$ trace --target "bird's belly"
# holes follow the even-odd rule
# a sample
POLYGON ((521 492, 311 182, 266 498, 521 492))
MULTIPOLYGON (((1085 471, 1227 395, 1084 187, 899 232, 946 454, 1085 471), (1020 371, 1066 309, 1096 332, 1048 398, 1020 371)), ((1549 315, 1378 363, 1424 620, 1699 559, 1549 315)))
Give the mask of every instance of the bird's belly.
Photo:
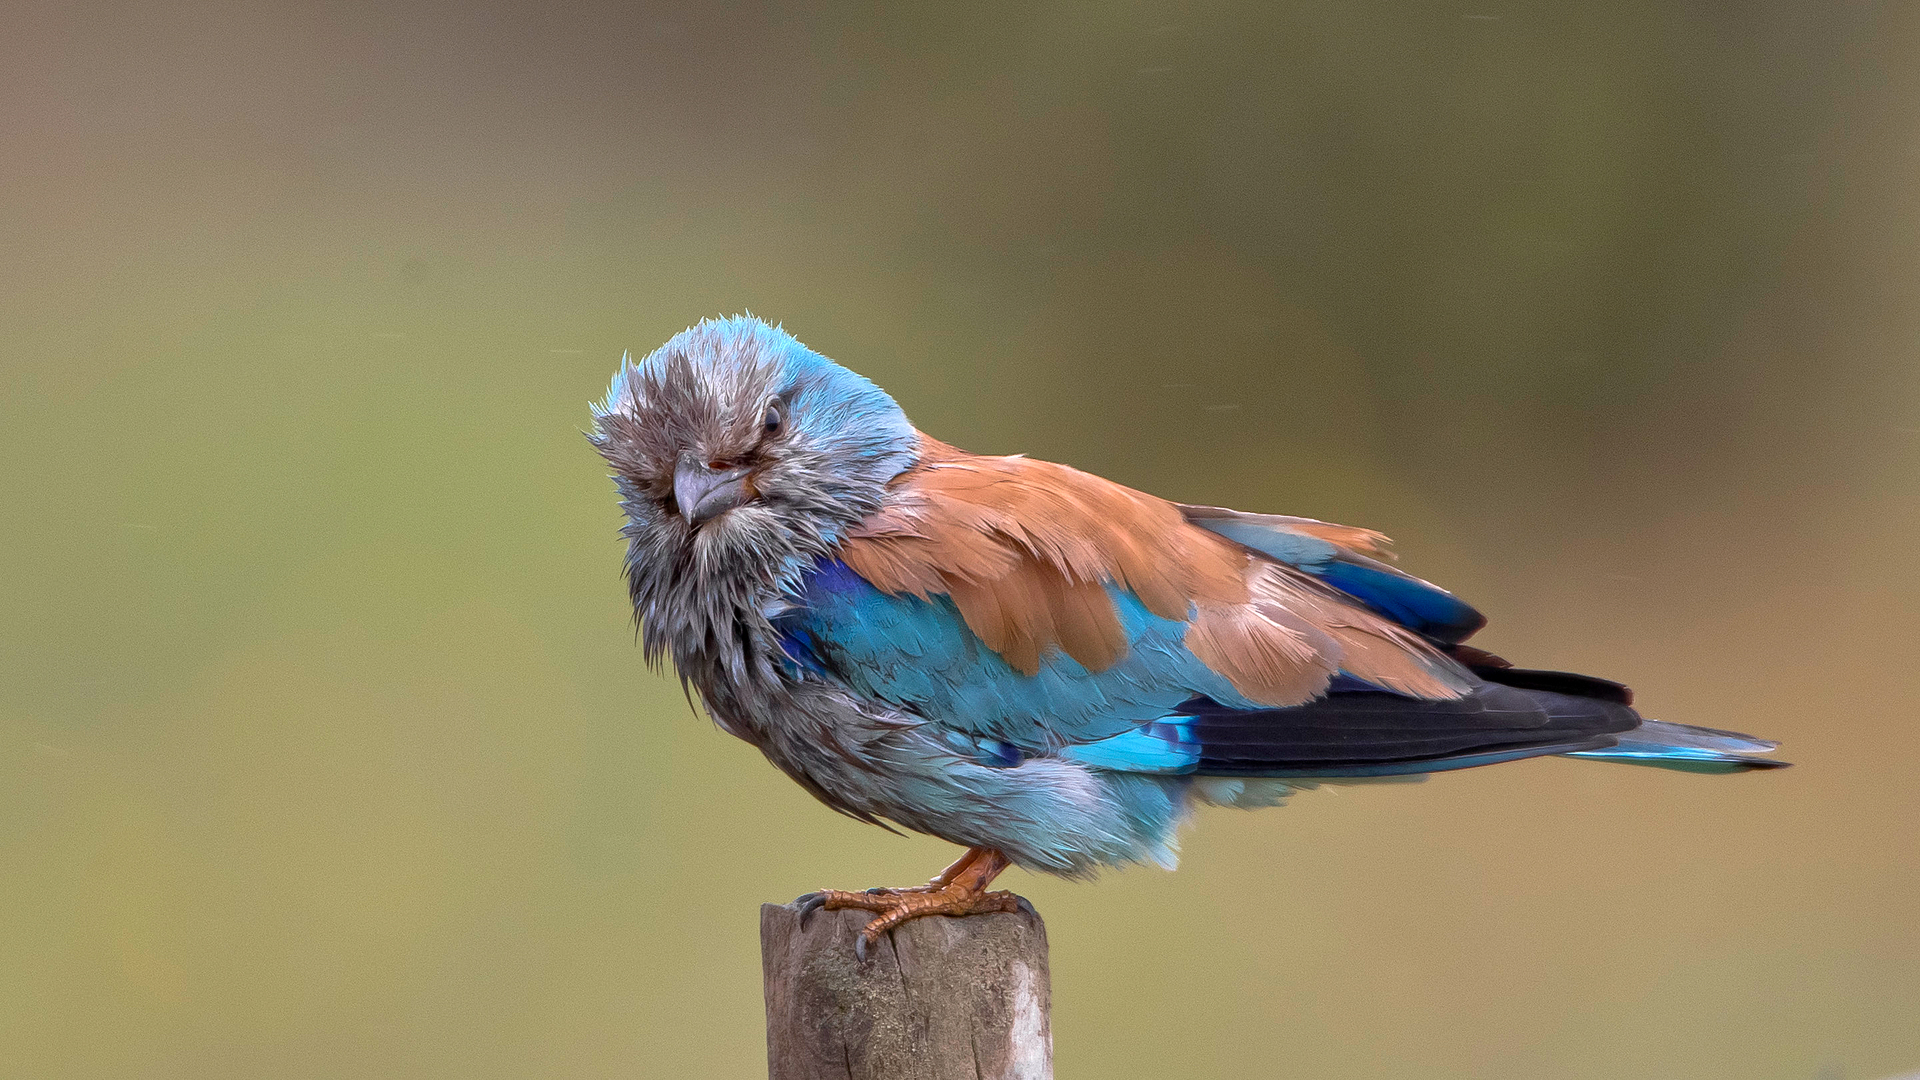
POLYGON ((1051 757, 1031 757, 1009 767, 991 767, 957 754, 929 723, 896 712, 877 712, 832 689, 808 687, 757 716, 755 741, 775 765, 828 805, 862 820, 882 819, 959 844, 997 848, 1025 868, 1069 875, 1089 874, 1100 867, 1143 861, 1172 865, 1174 831, 1185 812, 1187 779, 1109 773, 1051 757))

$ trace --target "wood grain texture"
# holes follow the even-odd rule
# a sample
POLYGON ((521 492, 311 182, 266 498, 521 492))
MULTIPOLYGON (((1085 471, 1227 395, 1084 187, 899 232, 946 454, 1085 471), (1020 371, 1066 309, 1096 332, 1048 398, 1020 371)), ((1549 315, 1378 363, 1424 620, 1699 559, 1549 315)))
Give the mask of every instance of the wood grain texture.
POLYGON ((915 919, 880 938, 864 964, 855 957, 854 940, 871 913, 855 910, 817 911, 803 929, 795 906, 767 904, 760 909, 770 1080, 1051 1080, 1050 996, 1045 928, 1039 918, 1020 913, 915 919))

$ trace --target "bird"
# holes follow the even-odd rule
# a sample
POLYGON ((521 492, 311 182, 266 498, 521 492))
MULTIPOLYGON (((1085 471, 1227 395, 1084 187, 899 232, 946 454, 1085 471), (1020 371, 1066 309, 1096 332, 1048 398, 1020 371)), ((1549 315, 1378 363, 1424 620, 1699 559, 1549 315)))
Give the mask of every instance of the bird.
POLYGON ((859 954, 907 919, 1021 910, 1025 901, 988 886, 1009 866, 1078 879, 1130 864, 1175 865, 1177 833, 1198 806, 1267 807, 1316 785, 1377 783, 1549 755, 1708 774, 1777 768, 1776 743, 1733 732, 1642 718, 1626 685, 1599 677, 1521 667, 1463 642, 1487 621, 1472 605, 1391 565, 1382 533, 1310 519, 1172 502, 1058 463, 966 452, 919 431, 885 390, 765 321, 746 315, 701 320, 637 362, 625 354, 587 436, 609 467, 624 515, 624 572, 646 663, 671 666, 719 728, 744 740, 824 805, 863 822, 929 834, 966 850, 924 886, 811 892, 801 911, 859 909, 872 914, 855 941, 859 954))

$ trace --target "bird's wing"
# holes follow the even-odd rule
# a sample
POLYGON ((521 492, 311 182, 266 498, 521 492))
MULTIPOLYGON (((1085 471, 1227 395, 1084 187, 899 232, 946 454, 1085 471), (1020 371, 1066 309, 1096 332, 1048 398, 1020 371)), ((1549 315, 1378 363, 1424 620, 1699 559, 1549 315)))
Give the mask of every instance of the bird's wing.
POLYGON ((920 464, 896 481, 883 508, 852 532, 839 557, 816 568, 792 609, 777 620, 794 661, 953 728, 1030 749, 1087 743, 1165 718, 1195 696, 1235 710, 1299 706, 1322 696, 1336 676, 1416 700, 1449 700, 1471 693, 1478 682, 1430 640, 1298 565, 1191 521, 1178 506, 1064 466, 1021 458, 974 456, 926 439, 920 464))
POLYGON ((1388 538, 1376 531, 1333 524, 1306 518, 1248 513, 1212 506, 1181 505, 1177 508, 1189 522, 1313 575, 1400 624, 1434 641, 1450 644, 1462 642, 1485 625, 1486 619, 1480 612, 1443 589, 1386 564, 1388 538))

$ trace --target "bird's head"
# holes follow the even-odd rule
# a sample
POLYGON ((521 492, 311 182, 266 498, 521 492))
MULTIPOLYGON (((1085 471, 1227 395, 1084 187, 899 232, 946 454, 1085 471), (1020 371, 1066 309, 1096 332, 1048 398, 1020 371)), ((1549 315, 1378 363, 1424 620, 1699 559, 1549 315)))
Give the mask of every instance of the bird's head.
POLYGON ((595 407, 592 442, 612 467, 628 519, 628 573, 638 614, 645 625, 671 613, 661 606, 689 604, 688 591, 764 592, 781 586, 839 543, 849 527, 876 509, 888 481, 913 464, 918 436, 897 403, 870 381, 807 348, 785 331, 749 316, 705 321, 677 335, 638 363, 623 362, 604 401, 595 407))

